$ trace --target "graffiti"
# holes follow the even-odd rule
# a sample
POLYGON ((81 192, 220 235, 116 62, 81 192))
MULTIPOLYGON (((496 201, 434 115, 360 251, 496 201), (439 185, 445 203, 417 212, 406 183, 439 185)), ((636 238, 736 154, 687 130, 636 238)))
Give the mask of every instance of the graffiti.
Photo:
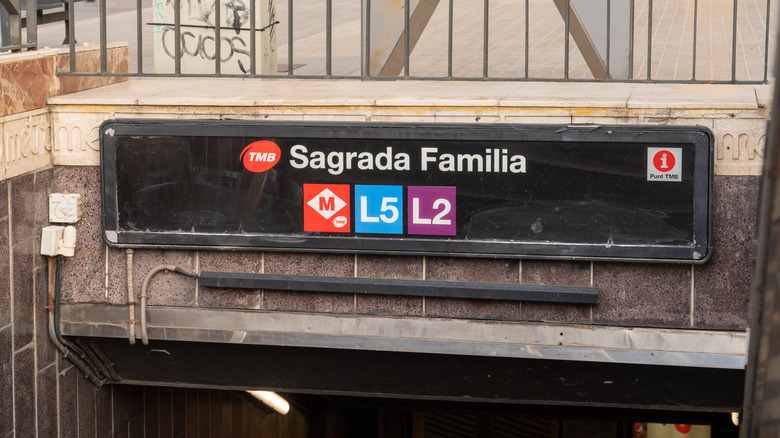
POLYGON ((175 61, 178 53, 182 72, 205 72, 214 71, 215 64, 220 63, 220 72, 228 74, 250 74, 252 62, 251 50, 253 38, 263 64, 262 71, 276 71, 275 33, 273 24, 265 28, 266 23, 275 23, 275 13, 274 0, 268 0, 266 6, 256 2, 256 8, 251 8, 248 0, 154 0, 153 8, 155 32, 155 70, 171 72, 175 66, 171 61, 175 61), (180 9, 179 20, 179 35, 177 35, 174 14, 177 3, 180 9), (250 32, 253 11, 256 15, 255 32, 250 32))
MULTIPOLYGON (((189 31, 181 32, 181 48, 180 57, 188 56, 194 58, 199 58, 211 61, 216 60, 216 50, 215 37, 210 35, 198 35, 189 31)), ((246 57, 247 62, 250 58, 250 52, 246 49, 247 43, 239 36, 222 36, 220 39, 220 61, 223 63, 231 61, 235 55, 242 55, 246 57)), ((175 59, 175 36, 173 27, 164 27, 162 34, 162 41, 163 49, 168 57, 175 59)), ((248 71, 244 66, 241 59, 235 59, 240 69, 244 74, 248 71)))

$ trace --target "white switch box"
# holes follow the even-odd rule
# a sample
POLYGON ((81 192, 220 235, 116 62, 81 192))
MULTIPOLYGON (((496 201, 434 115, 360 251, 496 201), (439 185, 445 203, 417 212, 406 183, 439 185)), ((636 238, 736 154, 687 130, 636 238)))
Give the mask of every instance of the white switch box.
POLYGON ((81 194, 69 194, 55 193, 49 195, 49 221, 52 223, 67 223, 72 224, 78 222, 81 216, 81 194))
POLYGON ((54 225, 43 227, 41 241, 41 255, 48 256, 57 256, 59 251, 59 244, 62 239, 65 226, 54 225))

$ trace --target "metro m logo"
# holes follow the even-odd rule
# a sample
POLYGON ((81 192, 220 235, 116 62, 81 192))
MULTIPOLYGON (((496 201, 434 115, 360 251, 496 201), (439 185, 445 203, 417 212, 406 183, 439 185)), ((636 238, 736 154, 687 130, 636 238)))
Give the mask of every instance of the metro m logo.
POLYGON ((338 184, 303 184, 304 198, 304 231, 321 232, 339 232, 346 233, 350 232, 350 185, 338 184))

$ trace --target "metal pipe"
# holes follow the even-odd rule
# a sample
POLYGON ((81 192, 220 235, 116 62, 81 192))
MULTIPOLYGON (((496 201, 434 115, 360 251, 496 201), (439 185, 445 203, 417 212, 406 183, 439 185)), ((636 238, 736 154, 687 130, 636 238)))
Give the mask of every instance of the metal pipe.
MULTIPOLYGON (((106 72, 107 70, 107 24, 107 13, 106 0, 100 0, 100 64, 101 72, 106 72)), ((75 25, 75 22, 70 24, 75 25)))
POLYGON ((647 47, 647 58, 646 56, 647 64, 647 80, 651 80, 651 73, 652 51, 652 18, 653 4, 653 0, 649 0, 648 7, 648 24, 647 47))
POLYGON ((763 78, 763 82, 766 83, 768 82, 768 61, 769 39, 770 16, 771 10, 770 5, 772 0, 767 0, 766 9, 765 35, 764 52, 763 78))
POLYGON ((483 7, 484 5, 483 14, 483 75, 482 73, 483 78, 488 78, 488 56, 489 34, 489 0, 483 0, 483 7))
POLYGON ((453 75, 452 73, 453 69, 453 17, 454 9, 453 0, 449 0, 448 19, 448 62, 447 77, 452 79, 453 75))
POLYGON ((137 64, 137 72, 142 74, 143 70, 143 47, 142 28, 143 30, 142 21, 142 11, 143 9, 142 0, 137 0, 136 9, 136 24, 137 64))
MULTIPOLYGON (((256 18, 256 2, 251 0, 250 5, 250 66, 249 70, 250 75, 255 76, 256 74, 256 54, 257 50, 256 45, 256 33, 257 29, 256 18)), ((276 18, 274 17, 269 17, 269 22, 271 18, 276 18)))
POLYGON ((524 70, 524 76, 527 80, 529 77, 529 33, 530 35, 529 26, 529 17, 530 13, 529 8, 529 0, 525 0, 525 40, 524 47, 525 45, 524 57, 525 63, 524 70))
POLYGON ((326 76, 329 77, 332 75, 332 0, 327 0, 326 3, 326 76))
POLYGON ((174 0, 174 33, 175 47, 174 51, 175 55, 174 66, 174 72, 177 76, 181 75, 182 71, 181 67, 182 49, 181 20, 181 0, 174 0))
POLYGON ((737 29, 738 0, 733 0, 732 40, 732 51, 731 74, 731 80, 735 82, 736 76, 736 51, 737 29))
POLYGON ((607 0, 606 33, 606 66, 605 80, 611 80, 610 70, 611 58, 610 59, 611 51, 611 1, 607 0))
POLYGON ((214 36, 215 44, 215 76, 221 76, 221 7, 221 0, 215 0, 214 9, 214 19, 215 23, 214 30, 215 34, 214 36))
POLYGON ((75 14, 74 9, 73 0, 67 0, 67 4, 68 24, 67 33, 66 37, 68 41, 67 43, 69 47, 69 72, 72 73, 76 72, 76 57, 75 42, 76 44, 75 35, 75 14))
POLYGON ((37 25, 38 27, 37 18, 37 0, 27 0, 26 4, 28 12, 26 17, 27 19, 26 28, 27 26, 27 48, 37 48, 37 39, 38 41, 37 32, 37 25), (29 11, 33 11, 33 13, 29 13, 29 11))
POLYGON ((565 50, 564 59, 564 79, 569 79, 569 57, 570 21, 570 11, 571 5, 570 0, 565 0, 565 31, 564 52, 565 50))
POLYGON ((293 0, 288 0, 288 42, 287 40, 288 48, 288 76, 293 76, 293 21, 294 23, 293 17, 294 13, 293 6, 293 0))
POLYGON ((694 0, 694 14, 693 37, 692 64, 692 71, 691 80, 695 80, 696 72, 696 60, 697 44, 698 34, 697 36, 698 28, 698 0, 694 0))
POLYGON ((63 357, 69 360, 94 384, 99 387, 105 382, 98 378, 96 374, 78 357, 70 354, 69 349, 62 343, 55 324, 57 306, 55 297, 57 294, 57 280, 59 269, 58 261, 53 257, 48 257, 48 331, 50 339, 55 346, 61 353, 63 357))
POLYGON ((136 341, 135 324, 135 302, 133 286, 133 250, 128 248, 126 252, 127 292, 127 301, 129 313, 128 327, 129 337, 129 344, 134 345, 136 341))
POLYGON ((407 78, 410 76, 410 49, 411 51, 410 42, 410 0, 404 0, 404 77, 407 78))
POLYGON ((168 271, 194 278, 198 278, 198 276, 173 265, 158 265, 149 272, 144 279, 142 285, 140 301, 140 314, 142 343, 148 346, 148 340, 146 316, 146 301, 148 285, 153 277, 158 273, 164 271, 168 271))
POLYGON ((371 0, 366 0, 365 3, 366 4, 365 9, 365 34, 364 38, 365 44, 364 52, 365 62, 365 67, 364 76, 368 78, 372 76, 371 69, 371 65, 370 63, 371 59, 370 55, 371 47, 371 0))

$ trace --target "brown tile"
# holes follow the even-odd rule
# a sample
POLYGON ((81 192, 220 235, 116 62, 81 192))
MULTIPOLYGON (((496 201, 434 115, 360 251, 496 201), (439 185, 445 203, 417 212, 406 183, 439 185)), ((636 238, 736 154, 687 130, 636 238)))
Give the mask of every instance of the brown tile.
POLYGON ((144 431, 143 426, 143 388, 139 386, 125 385, 114 385, 113 398, 114 432, 122 436, 130 437, 139 436, 143 436, 144 431))
MULTIPOLYGON (((366 278, 400 279, 423 280, 423 257, 359 255, 357 262, 357 277, 366 278)), ((422 316, 423 301, 422 297, 413 296, 364 295, 360 294, 357 297, 357 313, 374 315, 413 316, 422 316)))
POLYGON ((8 215, 8 206, 9 186, 8 181, 4 180, 0 182, 0 219, 6 218, 8 215))
MULTIPOLYGON (((532 260, 522 260, 522 284, 573 286, 586 287, 590 285, 590 262, 567 262, 532 260)), ((590 321, 590 305, 559 303, 533 302, 523 302, 521 308, 522 320, 539 321, 581 323, 590 321)))
POLYGON ((34 175, 34 193, 33 197, 34 203, 34 236, 40 237, 40 229, 45 226, 49 225, 49 194, 54 192, 54 187, 56 172, 54 168, 37 171, 34 175))
POLYGON ((198 436, 209 436, 211 428, 210 425, 210 403, 209 396, 210 390, 206 389, 199 389, 197 393, 198 401, 198 436))
POLYGON ((159 425, 159 432, 147 433, 147 436, 156 436, 159 434, 160 437, 173 437, 173 390, 169 387, 159 387, 158 404, 158 411, 157 413, 159 425))
POLYGON ((425 316, 429 317, 452 318, 496 320, 509 321, 513 321, 518 319, 518 312, 519 306, 517 301, 505 301, 470 299, 446 298, 436 298, 430 297, 425 299, 425 316))
POLYGON ((56 192, 76 193, 81 195, 82 205, 82 214, 81 219, 76 225, 78 242, 74 257, 65 260, 62 270, 63 300, 70 302, 105 302, 105 246, 102 238, 100 184, 99 167, 61 167, 56 169, 54 185, 56 192))
POLYGON ((594 284, 599 290, 599 303, 593 307, 593 323, 655 327, 690 327, 691 267, 686 265, 639 264, 625 263, 594 263, 594 284))
POLYGON ((186 403, 185 407, 186 413, 186 431, 185 436, 190 437, 198 436, 199 428, 199 421, 200 415, 199 402, 200 398, 198 389, 188 388, 183 391, 185 391, 186 403))
POLYGON ((35 436, 35 411, 36 405, 34 387, 35 389, 35 377, 34 348, 28 348, 14 353, 14 409, 16 436, 21 437, 31 437, 35 436))
POLYGON ((755 266, 755 242, 759 208, 758 203, 760 179, 757 177, 719 176, 714 179, 713 194, 714 198, 713 219, 713 255, 708 263, 694 268, 695 296, 695 325, 702 328, 743 329, 749 325, 750 292, 755 266))
POLYGON ((159 430, 159 411, 160 407, 159 402, 159 392, 160 388, 151 386, 143 386, 144 410, 144 436, 149 437, 158 436, 159 430))
POLYGON ((10 371, 13 369, 12 336, 12 327, 10 325, 0 328, 0 369, 5 371, 0 373, 0 405, 0 436, 5 436, 13 431, 13 398, 9 395, 13 393, 13 373, 10 371))
POLYGON ((10 303, 12 299, 10 281, 11 277, 10 272, 9 245, 10 245, 8 233, 8 218, 0 220, 0 329, 11 323, 12 319, 10 303))
POLYGON ((263 308, 267 310, 302 312, 329 313, 351 313, 354 308, 354 294, 322 293, 265 290, 263 296, 263 308))
POLYGON ((444 257, 426 257, 426 280, 437 281, 451 281, 497 283, 519 283, 519 268, 517 260, 507 259, 450 258, 444 257))
POLYGON ((28 240, 15 245, 12 250, 13 262, 13 312, 14 334, 14 349, 19 350, 33 341, 34 327, 34 263, 35 251, 33 247, 35 240, 28 240))
POLYGON ((35 175, 31 173, 14 178, 10 181, 11 189, 11 210, 10 215, 12 219, 12 246, 24 241, 33 238, 36 234, 35 226, 36 222, 36 216, 35 175))
MULTIPOLYGON (((354 277, 354 255, 342 255, 295 253, 265 253, 265 273, 270 274, 316 276, 354 277)), ((282 291, 266 290, 264 293, 263 308, 269 310, 338 313, 347 313, 352 312, 354 305, 354 294, 337 294, 306 292, 282 291)))
POLYGON ((69 415, 60 415, 60 436, 67 437, 73 437, 78 436, 78 420, 77 415, 72 414, 77 412, 77 379, 83 378, 78 370, 74 366, 70 366, 62 371, 59 377, 59 381, 60 413, 72 413, 69 415))
POLYGON ((422 316, 423 308, 423 298, 418 296, 409 296, 365 295, 359 294, 357 297, 357 313, 362 314, 388 316, 422 316))
POLYGON ((357 272, 356 277, 365 278, 402 279, 419 280, 423 280, 423 257, 415 256, 392 256, 370 255, 357 255, 357 272))
POLYGON ((354 255, 348 255, 325 254, 305 253, 276 253, 270 252, 265 254, 265 274, 271 274, 316 276, 354 277, 354 255))
MULTIPOLYGON (((449 281, 499 283, 519 283, 518 261, 509 259, 488 259, 427 257, 426 262, 426 279, 433 281, 449 281)), ((448 298, 425 298, 425 315, 429 317, 506 320, 518 320, 518 301, 506 301, 448 298)))
POLYGON ((112 427, 113 423, 112 402, 114 385, 105 385, 96 390, 96 437, 103 437, 110 436, 113 432, 112 427))
POLYGON ((223 392, 218 390, 209 390, 209 399, 210 407, 209 412, 210 430, 213 436, 224 436, 223 431, 222 404, 222 398, 223 392))
POLYGON ((37 369, 40 370, 56 363, 56 349, 49 336, 48 327, 48 311, 46 310, 48 305, 48 272, 47 268, 38 268, 35 272, 35 298, 36 302, 35 321, 36 328, 35 335, 37 354, 37 369))
MULTIPOLYGON (((165 436, 177 437, 178 436, 187 436, 187 415, 189 410, 187 402, 185 389, 181 388, 172 388, 171 394, 172 430, 171 434, 165 436)), ((161 436, 163 435, 161 430, 161 436)))
POLYGON ((53 364, 38 373, 37 378, 37 413, 38 417, 37 428, 38 437, 57 437, 57 391, 56 368, 53 364))
POLYGON ((95 435, 96 421, 95 415, 96 411, 96 387, 87 379, 80 375, 77 381, 77 388, 78 394, 77 398, 78 408, 78 428, 80 437, 87 437, 95 435))
MULTIPOLYGON (((255 252, 201 251, 199 255, 201 272, 216 272, 261 273, 263 265, 263 253, 255 252)), ((199 307, 260 309, 260 290, 210 288, 199 287, 199 307)))
MULTIPOLYGON (((126 305, 128 300, 127 291, 127 266, 126 251, 122 249, 118 249, 107 247, 106 249, 108 256, 108 303, 118 305, 126 305)), ((140 295, 141 283, 137 283, 135 279, 141 275, 141 281, 146 273, 138 273, 135 260, 133 262, 133 283, 134 299, 138 300, 140 295)))

